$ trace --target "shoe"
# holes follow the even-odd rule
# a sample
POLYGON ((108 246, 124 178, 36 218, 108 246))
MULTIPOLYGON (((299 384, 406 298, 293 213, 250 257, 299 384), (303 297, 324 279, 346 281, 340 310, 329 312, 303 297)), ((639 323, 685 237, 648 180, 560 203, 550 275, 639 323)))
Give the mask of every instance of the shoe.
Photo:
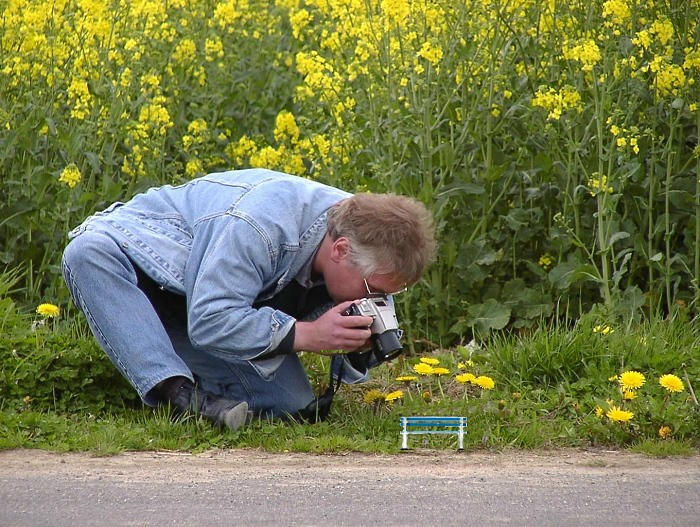
POLYGON ((213 394, 198 387, 187 378, 181 377, 169 386, 164 394, 166 400, 176 412, 181 413, 190 412, 203 417, 221 426, 225 426, 232 430, 236 430, 245 424, 248 412, 248 403, 230 400, 213 394))

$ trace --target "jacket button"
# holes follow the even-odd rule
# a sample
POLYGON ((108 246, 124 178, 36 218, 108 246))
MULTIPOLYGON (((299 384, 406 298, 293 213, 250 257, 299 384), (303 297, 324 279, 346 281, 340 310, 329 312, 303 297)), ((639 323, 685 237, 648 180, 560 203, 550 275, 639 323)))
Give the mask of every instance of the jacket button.
POLYGON ((128 248, 129 246, 128 242, 122 242, 122 244, 121 244, 123 248, 128 248))

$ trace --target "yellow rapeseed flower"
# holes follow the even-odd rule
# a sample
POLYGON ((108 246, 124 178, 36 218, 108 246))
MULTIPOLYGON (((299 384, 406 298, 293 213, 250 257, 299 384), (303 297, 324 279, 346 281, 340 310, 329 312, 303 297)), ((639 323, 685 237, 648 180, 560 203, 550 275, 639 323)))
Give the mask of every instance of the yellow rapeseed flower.
POLYGON ((539 258, 538 264, 545 270, 547 270, 552 264, 554 260, 553 260, 552 256, 546 253, 539 258))
POLYGON ((633 412, 625 411, 620 408, 616 406, 612 405, 606 415, 611 421, 618 422, 626 422, 633 418, 634 414, 633 412))
POLYGON ((479 376, 472 382, 483 388, 481 389, 489 390, 493 389, 495 385, 494 380, 487 376, 479 376))
POLYGON ((433 367, 428 364, 422 363, 422 362, 415 365, 414 364, 413 371, 415 372, 422 375, 428 375, 432 374, 433 370, 433 367))
POLYGON ((659 377, 659 384, 668 391, 674 393, 678 393, 684 391, 684 385, 680 378, 672 374, 667 374, 659 377))
POLYGON ((436 46, 428 41, 423 44, 421 48, 418 52, 418 56, 419 56, 434 65, 437 65, 443 57, 443 53, 441 48, 436 46))
POLYGON ((440 363, 439 359, 426 357, 421 357, 419 362, 433 366, 435 366, 439 364, 440 363))
POLYGON ((78 168, 75 163, 71 163, 63 169, 59 177, 59 181, 66 184, 71 188, 73 188, 80 182, 82 177, 80 172, 78 168))
POLYGON ((645 378, 643 374, 639 372, 635 371, 626 371, 621 374, 618 381, 622 389, 626 391, 629 390, 635 390, 641 387, 645 382, 645 378))
POLYGON ((56 317, 60 314, 60 310, 58 306, 50 303, 42 303, 36 308, 36 313, 45 317, 51 318, 56 317))

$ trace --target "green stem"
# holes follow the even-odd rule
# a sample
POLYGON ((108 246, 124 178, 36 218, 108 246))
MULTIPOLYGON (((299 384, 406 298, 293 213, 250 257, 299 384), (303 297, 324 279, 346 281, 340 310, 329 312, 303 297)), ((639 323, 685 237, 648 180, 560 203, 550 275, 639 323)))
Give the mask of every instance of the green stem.
POLYGON ((671 179, 673 164, 673 145, 675 125, 672 122, 671 126, 668 143, 670 147, 666 161, 665 196, 665 278, 666 300, 668 313, 670 314, 672 308, 671 285, 671 233, 670 210, 670 201, 671 179))
MULTIPOLYGON (((696 156, 696 172, 695 215, 695 241, 694 264, 694 283, 695 293, 694 297, 695 313, 700 312, 700 156, 696 156)), ((700 111, 696 111, 696 132, 700 134, 700 111)))
POLYGON ((603 102, 599 96, 598 87, 597 82, 594 81, 594 89, 593 89, 596 112, 597 145, 598 147, 598 169, 597 174, 601 181, 601 188, 596 197, 597 203, 597 225, 598 241, 601 261, 602 281, 602 292, 606 306, 611 304, 611 296, 609 284, 609 264, 607 256, 608 250, 606 231, 607 214, 606 213, 607 189, 608 181, 604 185, 602 180, 604 167, 603 163, 604 159, 603 139, 603 102))
MULTIPOLYGON (((652 152, 649 170, 649 184, 647 214, 648 229, 647 232, 647 253, 649 259, 653 256, 654 246, 654 214, 653 216, 655 193, 655 176, 656 150, 653 144, 651 148, 652 152)), ((650 293, 654 290, 654 270, 652 262, 648 262, 648 289, 650 293)))

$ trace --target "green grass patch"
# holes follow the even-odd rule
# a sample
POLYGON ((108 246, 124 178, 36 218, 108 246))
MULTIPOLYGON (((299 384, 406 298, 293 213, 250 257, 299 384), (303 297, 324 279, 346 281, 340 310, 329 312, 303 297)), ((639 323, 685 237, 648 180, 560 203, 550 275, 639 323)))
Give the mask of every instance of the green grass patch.
POLYGON ((654 457, 688 456, 698 453, 697 445, 694 446, 689 440, 681 440, 645 439, 631 446, 629 450, 634 452, 641 453, 654 457))
MULTIPOLYGON (((700 413, 695 394, 700 382, 700 367, 696 350, 700 348, 700 328, 681 319, 612 327, 603 335, 593 314, 583 318, 572 328, 541 326, 527 333, 494 335, 478 344, 409 354, 375 369, 368 384, 344 386, 337 395, 329 421, 315 425, 261 419, 236 432, 222 430, 192 416, 173 419, 162 409, 145 408, 85 330, 83 323, 67 319, 38 324, 5 301, 0 327, 4 334, 0 347, 0 449, 37 448, 59 451, 88 451, 100 456, 133 450, 173 450, 200 451, 212 448, 256 448, 279 452, 357 452, 394 453, 400 450, 400 415, 458 415, 468 417, 465 449, 539 448, 597 446, 634 449, 654 455, 688 454, 700 448, 700 413), (661 375, 674 374, 682 390, 673 393, 659 384, 661 375), (623 372, 631 372, 641 385, 630 389, 622 385, 623 372)), ((306 353, 302 357, 313 384, 319 392, 327 381, 328 358, 306 353)), ((416 436, 408 443, 415 448, 456 448, 456 437, 416 436)))

